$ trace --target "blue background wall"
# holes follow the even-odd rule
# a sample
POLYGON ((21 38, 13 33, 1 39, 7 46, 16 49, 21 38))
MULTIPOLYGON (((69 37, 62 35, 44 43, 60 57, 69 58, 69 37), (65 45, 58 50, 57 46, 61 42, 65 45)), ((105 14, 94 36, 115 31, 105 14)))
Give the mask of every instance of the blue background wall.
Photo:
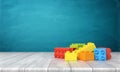
POLYGON ((119 40, 118 41, 118 47, 120 52, 120 0, 119 0, 118 5, 118 31, 119 35, 118 36, 119 40))
POLYGON ((1 5, 2 7, 1 0, 0 1, 0 51, 2 48, 2 44, 1 46, 2 42, 2 9, 1 5))
POLYGON ((0 47, 0 51, 53 51, 54 47, 65 47, 72 43, 93 41, 94 42, 95 42, 97 46, 104 46, 109 47, 114 51, 119 51, 118 46, 119 48, 118 41, 118 32, 116 28, 117 28, 118 22, 118 9, 116 6, 116 1, 112 0, 2 0, 1 3, 1 13, 2 11, 1 18, 1 27, 0 38, 1 42, 0 47))

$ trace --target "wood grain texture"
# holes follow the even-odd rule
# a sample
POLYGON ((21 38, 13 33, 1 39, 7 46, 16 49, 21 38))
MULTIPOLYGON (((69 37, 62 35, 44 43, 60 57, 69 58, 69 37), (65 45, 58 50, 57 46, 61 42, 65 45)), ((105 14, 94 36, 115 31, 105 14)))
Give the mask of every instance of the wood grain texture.
POLYGON ((120 61, 107 61, 107 64, 113 65, 115 68, 116 72, 120 72, 120 61))
POLYGON ((85 61, 69 62, 71 61, 67 62, 63 60, 65 59, 58 59, 53 57, 53 52, 0 52, 0 72, 120 72, 120 53, 118 52, 113 52, 112 54, 112 58, 111 60, 103 61, 85 61))
POLYGON ((114 52, 116 53, 112 53, 112 59, 105 62, 108 64, 110 64, 114 66, 116 70, 116 72, 120 72, 120 53, 118 52, 114 52))
MULTIPOLYGON (((17 56, 10 56, 12 57, 8 59, 7 57, 4 61, 3 60, 1 64, 0 62, 0 66, 1 70, 0 71, 3 72, 19 72, 19 70, 22 70, 24 69, 20 69, 18 68, 23 67, 27 65, 23 63, 26 63, 26 61, 22 62, 24 61, 21 61, 32 55, 32 53, 19 53, 21 54, 17 53, 19 54, 15 53, 13 54, 17 56), (23 66, 23 64, 24 64, 24 65, 23 66)), ((24 71, 20 71, 22 72, 24 71)))
POLYGON ((30 57, 35 59, 32 59, 31 64, 27 67, 25 68, 25 72, 47 72, 47 70, 52 58, 53 58, 53 53, 37 53, 32 57, 30 57))
POLYGON ((92 72, 92 68, 85 62, 83 61, 80 61, 76 62, 69 62, 70 67, 72 72, 92 72))
POLYGON ((115 72, 116 71, 114 66, 110 65, 112 64, 107 64, 106 61, 90 61, 86 62, 92 67, 93 72, 115 72))
POLYGON ((54 59, 54 57, 49 65, 48 70, 48 72, 58 72, 56 71, 61 72, 70 72, 70 67, 68 63, 69 62, 65 62, 64 59, 54 59))

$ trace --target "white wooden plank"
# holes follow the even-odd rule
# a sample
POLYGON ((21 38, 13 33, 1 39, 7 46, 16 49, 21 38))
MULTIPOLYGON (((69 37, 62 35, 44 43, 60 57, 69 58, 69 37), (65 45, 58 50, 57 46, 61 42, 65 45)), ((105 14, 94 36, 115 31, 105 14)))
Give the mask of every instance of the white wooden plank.
POLYGON ((71 70, 73 72, 92 72, 92 68, 85 62, 83 61, 73 62, 69 61, 69 66, 70 64, 71 70))
POLYGON ((22 53, 20 54, 16 54, 16 56, 11 56, 8 58, 1 60, 0 65, 1 66, 3 66, 3 64, 7 64, 14 63, 15 60, 15 62, 20 60, 20 58, 23 58, 30 55, 30 53, 22 53))
POLYGON ((69 65, 68 62, 65 62, 64 59, 54 59, 56 58, 52 59, 52 60, 48 68, 48 72, 70 72, 71 70, 69 65))
POLYGON ((116 72, 120 72, 120 62, 116 61, 118 62, 109 60, 108 62, 107 60, 107 64, 113 65, 116 69, 116 72))
POLYGON ((115 67, 111 65, 106 63, 106 61, 88 61, 87 63, 92 67, 93 71, 94 72, 115 72, 116 71, 115 67))
POLYGON ((120 63, 120 52, 112 52, 112 58, 109 60, 114 61, 119 61, 120 63))
POLYGON ((12 53, 10 52, 0 52, 0 59, 4 57, 12 55, 12 53))
MULTIPOLYGON (((41 70, 44 70, 44 68, 46 68, 46 71, 47 71, 47 67, 45 67, 45 64, 47 64, 47 62, 49 62, 49 60, 46 59, 46 57, 49 58, 50 56, 53 56, 50 53, 39 53, 38 52, 33 54, 35 54, 28 57, 27 55, 26 58, 23 59, 15 63, 13 63, 12 65, 8 65, 8 62, 7 65, 4 67, 2 72, 29 72, 30 71, 30 72, 33 72, 34 71, 36 72, 37 70, 36 69, 40 70, 41 69, 41 70), (30 65, 30 66, 33 66, 36 65, 36 66, 41 65, 42 66, 42 68, 40 67, 39 68, 33 67, 30 68, 30 67, 28 67, 30 65), (44 60, 43 61, 46 59, 46 62, 39 61, 39 59, 43 58, 44 60), (41 64, 40 62, 42 62, 41 64), (39 61, 39 64, 38 61, 39 61), (37 62, 36 62, 37 61, 37 62), (43 64, 44 63, 44 64, 43 64), (44 66, 43 66, 44 65, 44 66)), ((23 56, 24 54, 22 54, 23 56)), ((49 65, 49 64, 48 64, 49 65)))
MULTIPOLYGON (((30 54, 30 56, 23 54, 20 55, 21 56, 21 58, 23 57, 23 59, 20 59, 20 60, 16 61, 16 58, 14 62, 12 62, 12 64, 8 65, 7 64, 2 67, 2 72, 24 72, 24 68, 23 67, 25 67, 27 65, 27 62, 29 62, 29 61, 26 61, 27 58, 34 54, 30 54), (24 55, 25 57, 22 56, 21 55, 24 55), (21 68, 22 67, 22 68, 21 68)), ((17 59, 19 59, 19 57, 17 57, 17 59)), ((28 53, 25 53, 28 54, 28 53)))
POLYGON ((1 70, 0 71, 1 72, 48 72, 46 71, 51 72, 57 72, 55 71, 62 72, 89 72, 116 72, 114 71, 120 72, 120 53, 112 53, 112 59, 109 61, 93 61, 85 62, 81 61, 75 62, 65 62, 64 59, 56 59, 53 57, 53 53, 43 52, 30 52, 26 53, 25 52, 21 53, 0 53, 0 58, 1 56, 0 63, 0 69, 3 69, 1 70), (93 67, 93 71, 92 70, 93 67), (4 57, 5 56, 7 57, 4 57))
POLYGON ((120 52, 116 52, 112 53, 112 59, 111 59, 105 62, 107 62, 107 64, 111 64, 112 65, 116 68, 116 72, 120 72, 120 52))
POLYGON ((3 72, 16 72, 17 71, 17 67, 16 69, 15 66, 16 68, 15 63, 22 60, 27 57, 31 55, 31 53, 23 53, 15 57, 11 57, 11 58, 5 61, 4 61, 0 64, 0 68, 1 70, 0 71, 3 72))
POLYGON ((47 70, 52 58, 53 58, 53 53, 48 52, 50 53, 46 52, 44 53, 36 53, 38 54, 34 57, 35 61, 34 59, 33 61, 29 66, 25 68, 25 72, 47 72, 47 70))
POLYGON ((20 51, 20 53, 12 52, 4 52, 6 53, 3 52, 1 53, 0 54, 0 61, 4 61, 10 59, 11 57, 15 57, 22 54, 20 51))

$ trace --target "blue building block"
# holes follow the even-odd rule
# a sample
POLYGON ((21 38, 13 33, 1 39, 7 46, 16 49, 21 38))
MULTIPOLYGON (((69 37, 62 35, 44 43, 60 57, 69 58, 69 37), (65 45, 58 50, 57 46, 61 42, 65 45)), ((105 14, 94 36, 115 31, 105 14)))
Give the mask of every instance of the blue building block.
POLYGON ((94 54, 95 60, 104 61, 106 60, 106 48, 97 48, 95 49, 94 50, 94 54))

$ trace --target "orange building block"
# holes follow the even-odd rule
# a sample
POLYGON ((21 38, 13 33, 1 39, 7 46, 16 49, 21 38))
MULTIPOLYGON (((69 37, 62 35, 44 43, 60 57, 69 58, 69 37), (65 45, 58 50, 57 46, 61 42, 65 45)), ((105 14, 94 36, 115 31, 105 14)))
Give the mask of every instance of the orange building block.
POLYGON ((79 53, 78 54, 78 59, 81 60, 87 61, 92 60, 94 60, 94 52, 87 51, 83 51, 79 53))

